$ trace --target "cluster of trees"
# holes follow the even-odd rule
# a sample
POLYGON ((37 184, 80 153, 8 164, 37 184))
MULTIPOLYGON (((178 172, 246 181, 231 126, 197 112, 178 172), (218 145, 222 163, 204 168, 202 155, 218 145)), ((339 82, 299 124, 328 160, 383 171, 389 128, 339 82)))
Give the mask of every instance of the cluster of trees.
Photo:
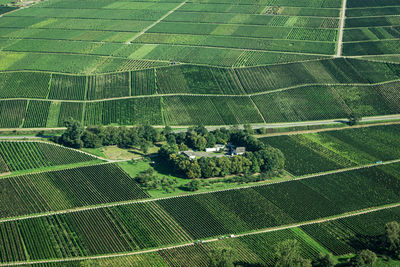
POLYGON ((224 128, 209 132, 203 127, 199 126, 185 133, 173 134, 166 134, 168 144, 163 146, 159 151, 159 156, 170 164, 178 174, 191 179, 199 178, 222 177, 230 175, 263 173, 274 173, 281 172, 284 167, 285 159, 283 154, 280 150, 264 144, 245 130, 229 129, 224 128), (233 145, 246 147, 247 152, 243 155, 230 157, 203 157, 193 160, 188 158, 180 153, 188 147, 200 149, 198 144, 203 142, 204 140, 214 140, 212 147, 217 143, 221 144, 232 143, 233 145), (197 141, 201 139, 205 139, 199 142, 197 141))
MULTIPOLYGON (((321 254, 315 259, 313 261, 309 259, 303 258, 301 253, 300 246, 297 240, 286 240, 281 242, 276 246, 275 253, 275 267, 332 267, 336 265, 333 257, 329 254, 321 254)), ((377 257, 375 253, 367 249, 366 249, 359 252, 346 263, 341 264, 341 266, 372 267, 376 261, 377 257)))
POLYGON ((84 147, 89 148, 95 148, 103 146, 118 145, 119 147, 126 148, 136 147, 146 153, 151 145, 155 142, 165 140, 165 136, 162 135, 162 133, 151 126, 147 125, 141 125, 129 128, 125 127, 101 126, 90 126, 85 129, 80 122, 71 118, 64 123, 67 129, 60 137, 55 137, 55 141, 61 144, 69 147, 78 148, 84 147))
POLYGON ((398 259, 400 259, 400 225, 398 222, 394 221, 390 222, 385 225, 385 234, 383 239, 384 243, 384 247, 386 251, 386 255, 387 254, 392 257, 398 259))
POLYGON ((158 177, 155 173, 155 172, 154 168, 150 168, 146 170, 141 172, 134 177, 135 181, 143 188, 148 190, 155 189, 162 190, 168 193, 169 192, 175 191, 175 186, 178 182, 176 178, 158 177))

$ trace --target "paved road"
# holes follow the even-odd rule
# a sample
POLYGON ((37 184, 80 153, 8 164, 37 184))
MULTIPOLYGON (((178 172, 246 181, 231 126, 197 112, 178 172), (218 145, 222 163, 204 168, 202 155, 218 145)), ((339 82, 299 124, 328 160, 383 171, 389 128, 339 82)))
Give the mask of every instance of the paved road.
MULTIPOLYGON (((349 120, 345 118, 339 118, 337 119, 325 120, 296 122, 278 123, 256 124, 251 124, 253 129, 266 128, 279 128, 292 127, 307 126, 330 125, 342 123, 345 123, 349 120)), ((390 120, 400 120, 400 114, 394 114, 392 115, 378 116, 366 117, 362 118, 361 122, 372 122, 390 120)), ((0 129, 0 132, 27 131, 40 131, 61 130, 65 130, 65 127, 60 127, 58 128, 8 128, 0 129)), ((17 139, 30 138, 36 139, 41 137, 25 135, 20 136, 0 136, 0 139, 17 139)), ((179 132, 186 131, 187 127, 197 126, 195 125, 188 125, 184 126, 172 126, 172 128, 177 128, 174 132, 179 132)), ((205 126, 209 130, 213 130, 218 129, 222 127, 229 127, 234 125, 220 125, 216 126, 205 126)), ((166 126, 153 126, 156 128, 163 128, 166 126)))

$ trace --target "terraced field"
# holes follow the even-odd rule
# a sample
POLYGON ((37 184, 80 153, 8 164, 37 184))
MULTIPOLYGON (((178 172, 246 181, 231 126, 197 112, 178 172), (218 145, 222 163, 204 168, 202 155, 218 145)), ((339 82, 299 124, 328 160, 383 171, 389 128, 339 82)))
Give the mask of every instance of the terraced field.
MULTIPOLYGON (((0 0, 0 126, 5 132, 26 131, 28 135, 39 128, 59 130, 70 117, 86 126, 97 125, 133 126, 138 125, 174 126, 259 124, 273 127, 280 123, 312 125, 347 119, 353 115, 376 120, 387 114, 398 119, 400 112, 400 2, 396 0, 136 0, 51 0, 16 2, 0 0)), ((276 247, 284 240, 296 240, 299 246, 299 255, 310 260, 316 260, 320 254, 333 254, 335 261, 345 265, 348 258, 366 247, 377 252, 388 221, 400 221, 400 149, 398 140, 399 124, 360 127, 262 138, 263 142, 281 150, 285 157, 286 172, 259 183, 243 184, 231 182, 241 177, 228 177, 200 182, 202 189, 196 193, 183 191, 186 183, 179 178, 179 191, 169 185, 165 197, 155 199, 113 160, 96 157, 80 151, 42 142, 0 141, 0 266, 18 264, 29 266, 210 266, 211 254, 222 248, 233 252, 233 261, 240 266, 273 266, 276 261, 276 247)), ((243 175, 243 180, 259 177, 243 175)), ((101 155, 101 149, 93 149, 94 153, 101 155)), ((151 163, 144 161, 142 165, 148 167, 151 163)))
POLYGON ((0 141, 0 163, 1 161, 0 173, 5 172, 10 172, 40 168, 52 166, 72 164, 82 162, 87 162, 97 160, 95 157, 85 153, 49 143, 37 142, 18 142, 0 141))
MULTIPOLYGON (((232 239, 226 239, 203 244, 191 245, 175 248, 170 248, 144 254, 128 256, 114 257, 106 259, 100 259, 93 261, 102 266, 125 265, 148 265, 155 264, 158 266, 167 266, 183 264, 191 264, 195 266, 208 266, 210 260, 209 255, 212 250, 225 248, 234 251, 234 262, 238 263, 245 262, 249 264, 271 266, 274 262, 274 256, 271 252, 280 240, 293 239, 299 242, 301 249, 301 255, 306 258, 315 259, 319 253, 325 253, 328 251, 336 255, 341 255, 354 252, 360 247, 372 245, 372 240, 378 238, 384 234, 384 227, 385 223, 399 220, 399 208, 392 208, 366 214, 345 218, 323 223, 316 223, 305 226, 295 227, 289 229, 244 236, 232 239), (331 234, 339 231, 347 234, 335 236, 331 234)), ((72 266, 83 264, 81 260, 68 263, 72 266)))
POLYGON ((38 72, 24 72, 0 73, 0 115, 0 127, 9 128, 62 127, 65 120, 71 117, 87 125, 102 124, 130 125, 148 123, 155 125, 226 125, 252 123, 293 122, 305 120, 319 120, 345 118, 351 113, 356 113, 362 116, 372 116, 396 114, 400 113, 399 100, 400 64, 375 62, 363 60, 338 58, 333 59, 243 68, 223 68, 188 65, 181 65, 145 70, 96 75, 80 76, 38 72))
POLYGON ((57 171, 43 172, 0 179, 0 186, 5 194, 1 196, 1 208, 0 217, 8 217, 66 209, 103 203, 118 202, 135 199, 145 198, 149 196, 125 173, 116 165, 109 164, 91 166, 74 168, 57 171))
MULTIPOLYGON (((344 55, 358 56, 363 55, 394 55, 399 54, 400 40, 400 21, 398 16, 400 11, 400 3, 397 1, 382 1, 378 2, 369 0, 365 1, 357 0, 352 0, 347 2, 346 19, 346 27, 344 33, 344 55)), ((396 58, 396 55, 391 58, 396 58)))
POLYGON ((110 1, 90 2, 52 0, 7 14, 0 20, 1 55, 5 61, 2 69, 13 70, 29 69, 68 72, 99 72, 129 68, 139 68, 164 65, 171 61, 224 66, 256 65, 321 58, 334 54, 339 23, 340 0, 293 3, 289 1, 275 1, 273 6, 268 6, 266 2, 243 1, 239 2, 223 1, 210 1, 206 2, 175 0, 164 2, 143 1, 139 2, 110 1), (71 64, 72 60, 83 64, 71 64), (55 65, 56 60, 64 63, 55 65))
MULTIPOLYGON (((317 177, 296 181, 244 189, 164 199, 57 214, 11 220, 0 222, 1 236, 0 251, 11 251, 0 258, 2 262, 25 260, 43 260, 53 258, 64 258, 133 251, 147 248, 164 246, 190 242, 194 239, 204 238, 280 226, 300 222, 316 220, 339 214, 400 202, 398 174, 400 170, 400 164, 389 165, 317 177), (25 250, 22 250, 22 241, 25 245, 25 250)), ((260 252, 259 256, 264 262, 272 260, 271 247, 277 240, 294 238, 299 239, 305 248, 304 253, 311 257, 317 256, 317 251, 298 234, 298 229, 257 236, 239 238, 237 242, 248 242, 250 251, 262 247, 267 253, 260 252), (267 242, 269 246, 259 246, 267 242)), ((256 253, 247 254, 246 260, 259 260, 256 253)), ((313 228, 305 227, 304 231, 317 236, 318 232, 313 233, 313 228)), ((342 242, 346 242, 344 235, 342 242)), ((173 255, 169 260, 174 260, 173 255)))
POLYGON ((346 168, 374 163, 378 161, 388 161, 400 158, 400 150, 397 135, 400 129, 400 125, 368 127, 355 129, 350 129, 317 133, 292 135, 287 135, 264 138, 261 140, 265 143, 278 148, 285 154, 286 160, 286 169, 293 174, 301 176, 306 174, 323 172, 338 169, 346 168))

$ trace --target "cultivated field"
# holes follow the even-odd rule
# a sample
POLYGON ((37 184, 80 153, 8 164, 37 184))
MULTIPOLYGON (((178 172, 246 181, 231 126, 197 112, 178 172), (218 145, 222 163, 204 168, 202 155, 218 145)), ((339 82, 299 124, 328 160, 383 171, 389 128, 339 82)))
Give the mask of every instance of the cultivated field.
POLYGON ((145 70, 97 75, 80 76, 39 72, 14 72, 0 73, 0 115, 0 127, 9 128, 62 127, 66 119, 72 117, 87 125, 103 124, 129 125, 148 123, 155 125, 226 125, 252 123, 289 122, 345 118, 353 112, 363 116, 373 116, 398 114, 400 109, 398 85, 400 81, 400 65, 355 59, 328 59, 295 63, 241 68, 223 68, 189 65, 179 65, 145 70))
POLYGON ((400 2, 396 0, 64 0, 23 1, 0 0, 0 267, 18 264, 26 266, 221 266, 210 261, 224 259, 239 266, 312 266, 326 266, 315 264, 325 254, 341 266, 349 266, 361 258, 367 248, 378 255, 376 266, 396 266, 400 244, 400 231, 391 232, 386 223, 400 222, 400 147, 399 143, 400 91, 400 2), (207 149, 227 142, 246 150, 245 155, 233 156, 229 152, 205 154, 221 158, 192 159, 180 151, 207 149), (278 263, 285 258, 281 250, 291 248, 297 258, 288 263, 278 263), (50 141, 75 147, 85 146, 79 150, 56 145, 50 141), (75 119, 65 133, 65 121, 75 119), (101 125, 136 127, 90 127, 101 125), (244 130, 230 126, 245 125, 244 130), (256 134, 249 127, 257 125, 256 134), (226 126, 230 129, 209 130, 226 126), (208 177, 190 180, 186 177, 208 177))

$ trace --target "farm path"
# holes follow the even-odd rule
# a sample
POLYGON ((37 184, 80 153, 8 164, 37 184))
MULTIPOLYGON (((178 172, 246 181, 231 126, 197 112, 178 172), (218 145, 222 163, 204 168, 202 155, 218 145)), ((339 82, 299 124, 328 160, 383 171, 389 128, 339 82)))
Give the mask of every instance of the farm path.
MULTIPOLYGON (((340 173, 383 165, 386 165, 400 162, 400 158, 395 160, 385 161, 381 163, 374 163, 366 165, 359 166, 341 169, 321 173, 317 173, 296 177, 291 179, 280 181, 271 182, 264 184, 250 185, 232 188, 202 192, 179 195, 163 197, 156 198, 152 198, 136 200, 131 200, 119 202, 108 203, 97 205, 81 207, 73 208, 65 210, 52 211, 48 212, 19 216, 10 218, 6 218, 0 219, 0 223, 14 221, 57 215, 96 209, 127 205, 131 204, 152 202, 169 199, 176 198, 180 198, 195 195, 204 195, 219 192, 233 191, 264 186, 268 186, 276 184, 279 184, 318 177, 326 176, 331 174, 340 173)), ((101 164, 107 164, 110 162, 100 163, 101 164)))
POLYGON ((127 41, 126 44, 130 44, 131 43, 145 33, 150 29, 159 23, 174 12, 185 4, 186 4, 188 0, 185 0, 185 1, 181 3, 173 9, 171 10, 159 19, 152 24, 147 27, 144 29, 138 34, 133 38, 127 41))
POLYGON ((343 42, 343 37, 345 22, 346 12, 347 0, 343 0, 342 5, 340 21, 339 36, 338 41, 337 52, 335 57, 340 57, 342 56, 343 42))
MULTIPOLYGON (((278 226, 245 233, 237 234, 229 238, 235 238, 260 234, 279 231, 315 224, 333 221, 379 211, 393 208, 400 207, 400 203, 394 203, 388 205, 373 207, 341 214, 329 217, 287 225, 278 226)), ((84 260, 96 260, 119 257, 137 255, 160 251, 168 249, 173 249, 190 246, 194 244, 193 242, 188 242, 183 244, 168 246, 152 249, 137 251, 130 252, 126 253, 108 254, 92 256, 77 257, 71 258, 58 259, 42 260, 30 261, 26 261, 7 263, 0 264, 0 266, 14 266, 30 264, 64 263, 69 262, 84 260)), ((209 243, 216 242, 220 240, 220 238, 212 238, 201 241, 204 243, 209 243)))

